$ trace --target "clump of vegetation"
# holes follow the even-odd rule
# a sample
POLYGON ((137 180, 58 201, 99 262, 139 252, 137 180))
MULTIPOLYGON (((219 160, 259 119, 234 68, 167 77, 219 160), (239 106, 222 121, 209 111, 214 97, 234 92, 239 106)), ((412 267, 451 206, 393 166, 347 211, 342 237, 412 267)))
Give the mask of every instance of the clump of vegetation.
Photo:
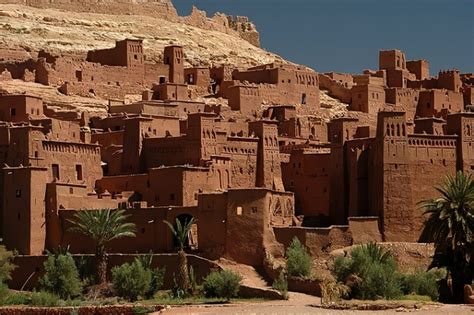
POLYGON ((323 304, 327 303, 340 301, 343 298, 347 298, 350 292, 350 288, 342 283, 335 281, 331 276, 331 279, 324 279, 321 283, 321 300, 323 304))
POLYGON ((279 291, 285 299, 288 299, 289 298, 288 293, 288 283, 287 278, 284 272, 285 271, 281 271, 277 279, 275 279, 272 285, 272 288, 279 291))
POLYGON ((287 249, 286 253, 287 263, 287 268, 288 276, 308 278, 311 274, 311 267, 312 261, 307 249, 303 246, 297 237, 294 237, 290 245, 287 249))
POLYGON ((428 296, 431 300, 435 301, 439 299, 438 282, 440 279, 444 278, 446 273, 445 270, 437 269, 433 269, 427 272, 423 271, 418 271, 414 274, 404 275, 401 276, 401 284, 402 290, 405 295, 409 295, 428 296))
POLYGON ((232 297, 236 297, 238 294, 240 288, 240 284, 242 279, 241 276, 231 271, 224 270, 217 272, 211 272, 204 280, 203 285, 203 289, 206 297, 215 297, 224 298, 229 301, 232 297))
POLYGON ((359 299, 368 299, 373 300, 381 298, 388 299, 393 299, 402 295, 400 280, 400 276, 397 272, 397 264, 391 252, 384 250, 382 246, 374 243, 359 246, 353 249, 350 257, 337 257, 334 263, 333 272, 337 280, 347 285, 351 288, 351 292, 350 296, 359 299))
POLYGON ((145 270, 150 270, 151 274, 151 280, 148 291, 145 294, 145 298, 149 299, 153 298, 154 294, 163 287, 166 268, 165 267, 161 268, 153 268, 152 265, 153 259, 153 255, 151 252, 149 255, 145 255, 137 257, 140 262, 145 270))
POLYGON ((112 281, 114 289, 119 297, 125 298, 130 301, 136 301, 140 297, 145 297, 149 291, 152 278, 152 273, 150 269, 144 268, 140 260, 136 259, 132 264, 126 263, 120 266, 114 267, 112 270, 112 281))
POLYGON ((435 254, 430 268, 446 268, 447 272, 445 282, 446 284, 449 278, 452 282, 452 296, 447 297, 443 300, 448 300, 459 303, 463 302, 463 286, 472 284, 474 275, 474 181, 470 175, 465 175, 460 171, 454 176, 447 176, 442 186, 436 188, 440 195, 438 198, 423 201, 421 204, 425 210, 424 214, 428 216, 425 222, 421 237, 422 241, 435 242, 435 254))
POLYGON ((4 294, 7 289, 6 281, 10 280, 12 271, 14 270, 16 266, 12 263, 13 256, 12 252, 6 250, 6 249, 2 244, 0 247, 0 294, 4 294))
POLYGON ((43 291, 39 291, 41 292, 33 292, 31 295, 31 305, 35 306, 48 307, 55 307, 60 306, 64 303, 63 302, 58 296, 52 293, 43 291))
POLYGON ((56 295, 63 299, 69 299, 77 297, 82 293, 83 284, 79 276, 79 273, 74 260, 70 253, 67 252, 63 253, 59 253, 55 255, 50 255, 44 263, 45 274, 39 281, 40 288, 56 295))

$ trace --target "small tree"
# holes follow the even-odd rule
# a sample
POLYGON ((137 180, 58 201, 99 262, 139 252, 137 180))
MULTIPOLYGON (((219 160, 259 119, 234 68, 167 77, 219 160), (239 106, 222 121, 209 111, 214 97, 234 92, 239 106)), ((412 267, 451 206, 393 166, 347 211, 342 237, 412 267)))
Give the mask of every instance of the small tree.
POLYGON ((421 204, 425 209, 424 214, 428 216, 423 228, 421 239, 424 241, 431 241, 435 243, 435 255, 431 267, 444 267, 448 270, 447 277, 452 277, 453 297, 456 302, 462 302, 463 292, 463 285, 472 283, 474 275, 474 181, 470 175, 464 175, 460 170, 455 177, 447 176, 442 186, 436 188, 441 197, 435 199, 425 200, 421 204))
POLYGON ((288 283, 287 278, 284 272, 285 271, 281 271, 278 277, 273 281, 272 288, 279 291, 285 299, 288 299, 289 298, 288 293, 288 283))
POLYGON ((107 259, 106 244, 113 240, 128 237, 135 237, 135 224, 126 222, 129 216, 124 214, 125 210, 117 210, 103 209, 101 210, 83 210, 76 213, 73 220, 69 220, 73 225, 71 231, 84 235, 92 239, 96 242, 96 256, 97 266, 96 268, 99 284, 103 284, 107 281, 106 277, 107 273, 107 259))
POLYGON ((166 267, 158 268, 152 268, 153 257, 153 253, 148 254, 140 256, 135 259, 139 260, 145 270, 150 270, 151 274, 151 280, 150 284, 149 289, 145 294, 145 298, 152 298, 157 291, 161 289, 164 283, 164 279, 166 270, 166 267))
POLYGON ((312 261, 310 256, 307 250, 301 243, 297 237, 294 237, 290 245, 287 249, 286 253, 287 261, 287 271, 289 276, 300 277, 309 277, 311 273, 311 265, 312 261))
POLYGON ((152 278, 152 271, 143 267, 142 263, 138 258, 132 264, 126 263, 120 266, 114 267, 112 271, 113 286, 118 296, 128 299, 130 301, 136 301, 140 297, 145 297, 149 291, 152 278))
POLYGON ((187 259, 184 247, 188 238, 188 235, 191 230, 192 226, 197 221, 192 218, 188 221, 183 224, 176 217, 176 228, 169 222, 165 220, 163 222, 168 226, 178 243, 178 264, 177 262, 178 270, 176 282, 180 290, 187 293, 189 292, 191 288, 187 259))
POLYGON ((45 290, 58 296, 63 299, 68 299, 78 297, 82 292, 83 284, 79 277, 79 273, 73 258, 70 253, 60 253, 55 255, 50 255, 44 263, 45 274, 39 281, 40 287, 45 290))

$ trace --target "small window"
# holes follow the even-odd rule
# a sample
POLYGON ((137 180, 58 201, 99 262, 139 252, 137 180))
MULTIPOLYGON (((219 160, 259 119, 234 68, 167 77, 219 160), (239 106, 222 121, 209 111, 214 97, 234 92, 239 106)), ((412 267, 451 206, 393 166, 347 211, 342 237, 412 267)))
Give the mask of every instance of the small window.
POLYGON ((82 180, 83 178, 82 169, 82 165, 76 165, 75 170, 76 168, 76 179, 78 180, 82 180))
POLYGON ((70 187, 69 189, 69 193, 72 194, 74 193, 73 187, 70 187))
POLYGON ((138 57, 135 53, 134 58, 136 60, 138 60, 138 57))
POLYGON ((160 76, 159 78, 159 82, 160 84, 164 84, 166 80, 167 79, 163 76, 160 76))
POLYGON ((251 208, 252 212, 253 213, 257 213, 257 207, 253 207, 251 208))
POLYGON ((240 206, 238 206, 236 210, 237 215, 240 216, 243 214, 243 208, 240 206))
POLYGON ((52 167, 52 171, 53 179, 57 179, 59 180, 60 178, 59 165, 57 164, 53 164, 52 167))
POLYGON ((16 116, 16 108, 11 108, 10 111, 10 115, 12 116, 16 116))
POLYGON ((15 196, 18 198, 22 197, 21 196, 21 189, 16 189, 15 196))

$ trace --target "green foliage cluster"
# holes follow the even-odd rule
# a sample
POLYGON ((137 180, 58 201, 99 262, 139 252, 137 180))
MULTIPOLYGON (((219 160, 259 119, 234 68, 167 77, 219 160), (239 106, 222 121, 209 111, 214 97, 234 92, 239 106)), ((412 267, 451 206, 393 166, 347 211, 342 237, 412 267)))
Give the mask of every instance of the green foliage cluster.
POLYGON ((125 298, 130 301, 135 301, 139 298, 152 298, 157 291, 163 286, 165 270, 164 268, 152 268, 151 263, 152 255, 137 258, 131 263, 126 263, 120 266, 114 267, 112 270, 112 281, 114 289, 119 297, 125 298))
POLYGON ((281 271, 278 278, 275 279, 272 285, 272 288, 279 291, 283 296, 286 299, 288 299, 288 283, 287 278, 284 272, 282 271, 281 271))
POLYGON ((311 267, 312 261, 307 249, 303 246, 297 237, 294 237, 290 245, 287 249, 286 253, 287 263, 287 271, 289 276, 297 277, 301 277, 305 278, 311 276, 311 267))
POLYGON ((369 299, 373 300, 381 298, 392 299, 402 295, 401 287, 397 270, 397 265, 395 260, 390 252, 384 250, 381 246, 374 243, 359 246, 353 249, 350 257, 337 257, 334 263, 333 271, 338 281, 348 284, 351 289, 351 297, 362 299, 369 299))
POLYGON ((4 294, 7 289, 6 282, 7 281, 11 279, 11 274, 13 270, 14 270, 16 266, 12 263, 13 256, 12 252, 6 250, 6 248, 2 245, 0 245, 0 294, 4 294))
POLYGON ((446 276, 446 271, 443 269, 432 269, 427 272, 423 271, 417 271, 416 273, 407 275, 401 275, 401 284, 402 290, 405 295, 415 295, 428 296, 434 301, 438 300, 439 296, 438 285, 438 281, 446 276))
POLYGON ((83 287, 83 284, 79 276, 79 273, 74 260, 71 254, 66 252, 54 255, 50 255, 44 263, 45 274, 39 281, 39 287, 43 290, 56 295, 63 299, 69 299, 77 297, 81 295, 83 287))
POLYGON ((434 271, 419 271, 411 275, 402 274, 398 272, 398 267, 394 258, 390 251, 385 250, 382 246, 374 243, 359 246, 353 249, 350 257, 337 257, 334 262, 333 273, 338 281, 346 285, 350 288, 350 297, 354 298, 374 300, 382 298, 387 299, 401 298, 404 295, 412 295, 427 296, 434 300, 438 300, 438 288, 437 281, 443 277, 443 272, 439 270, 434 271))
POLYGON ((240 284, 242 279, 241 276, 231 271, 225 270, 217 272, 212 272, 204 279, 203 286, 204 293, 206 297, 216 297, 225 298, 229 300, 233 297, 237 296, 240 288, 240 284))

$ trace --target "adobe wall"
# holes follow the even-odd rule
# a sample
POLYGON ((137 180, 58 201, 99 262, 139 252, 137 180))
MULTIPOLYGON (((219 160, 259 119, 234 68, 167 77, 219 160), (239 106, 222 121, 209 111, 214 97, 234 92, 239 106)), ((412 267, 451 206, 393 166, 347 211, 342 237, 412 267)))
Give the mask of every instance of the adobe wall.
MULTIPOLYGON (((44 272, 44 267, 43 265, 47 258, 44 254, 40 256, 15 256, 14 263, 17 267, 12 274, 12 279, 8 284, 10 289, 18 290, 22 287, 24 283, 27 283, 24 289, 29 290, 33 289, 44 272), (27 278, 33 275, 28 282, 27 278)), ((173 273, 177 272, 176 254, 153 254, 152 266, 161 268, 166 267, 164 288, 172 288, 173 282, 173 273)), ((200 281, 212 271, 222 270, 216 263, 196 255, 188 254, 187 257, 189 265, 192 265, 198 281, 200 281)), ((127 262, 131 262, 140 255, 134 254, 109 254, 108 271, 108 277, 110 277, 110 270, 114 267, 127 262)), ((75 261, 84 258, 93 261, 94 255, 74 255, 75 261)))
POLYGON ((382 236, 380 232, 379 227, 378 217, 349 217, 348 219, 349 229, 351 233, 353 245, 360 244, 366 244, 372 242, 382 242, 382 236))
POLYGON ((274 227, 273 230, 275 234, 276 240, 284 245, 285 249, 290 245, 293 238, 297 237, 302 244, 307 247, 312 257, 316 257, 327 256, 331 251, 352 245, 352 236, 348 226, 331 226, 327 228, 316 228, 294 227, 274 227))
POLYGON ((352 98, 352 93, 350 89, 352 86, 352 80, 350 84, 346 82, 340 82, 330 78, 330 77, 325 74, 318 74, 319 81, 319 85, 320 89, 328 90, 330 96, 338 99, 342 102, 346 103, 350 103, 352 98))
POLYGON ((329 153, 323 153, 300 150, 292 150, 289 163, 282 163, 282 176, 286 190, 291 191, 295 193, 295 206, 297 215, 314 216, 329 216, 330 192, 330 181, 329 174, 331 167, 331 157, 329 153))

